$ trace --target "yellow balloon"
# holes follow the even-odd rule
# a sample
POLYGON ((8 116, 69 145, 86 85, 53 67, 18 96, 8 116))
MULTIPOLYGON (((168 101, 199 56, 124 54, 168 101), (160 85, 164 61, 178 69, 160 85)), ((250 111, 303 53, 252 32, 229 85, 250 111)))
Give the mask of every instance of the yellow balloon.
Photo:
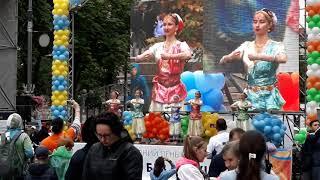
POLYGON ((219 119, 219 117, 218 113, 214 113, 213 116, 213 118, 215 121, 219 119))
POLYGON ((54 70, 53 73, 55 76, 61 75, 61 72, 58 70, 54 70))
POLYGON ((64 31, 64 35, 69 36, 70 34, 70 30, 69 29, 65 29, 64 31))
POLYGON ((51 93, 55 96, 57 96, 61 93, 58 91, 54 91, 51 93))
POLYGON ((60 8, 58 9, 57 9, 56 13, 57 11, 57 15, 63 15, 64 14, 64 10, 60 8))
POLYGON ((51 96, 51 101, 57 100, 56 99, 56 97, 55 96, 51 96))
POLYGON ((60 71, 65 71, 66 69, 67 68, 63 65, 60 65, 59 68, 60 71))
POLYGON ((69 4, 69 0, 60 0, 61 3, 64 3, 69 4))
POLYGON ((55 100, 51 103, 56 106, 60 105, 60 101, 59 100, 55 100))
POLYGON ((60 30, 56 31, 56 33, 58 36, 62 36, 64 33, 64 31, 63 30, 60 30))
POLYGON ((62 44, 66 47, 68 47, 69 46, 69 42, 67 41, 66 41, 62 44))
POLYGON ((68 16, 69 14, 69 10, 65 9, 63 9, 62 15, 68 16))
POLYGON ((53 9, 52 12, 53 15, 57 15, 57 10, 55 9, 53 9))
POLYGON ((55 5, 58 1, 59 0, 53 0, 53 2, 55 5))
POLYGON ((61 75, 66 77, 68 74, 68 72, 67 71, 63 71, 61 74, 61 75))
POLYGON ((70 9, 69 8, 68 3, 61 3, 60 5, 61 9, 66 10, 70 9))
POLYGON ((65 35, 64 34, 61 38, 61 40, 65 41, 69 41, 69 37, 65 35))
POLYGON ((61 92, 63 93, 61 94, 64 94, 66 97, 68 94, 69 93, 65 90, 61 92))
POLYGON ((65 100, 61 101, 61 105, 64 106, 68 105, 67 104, 67 102, 68 101, 65 100))
POLYGON ((57 66, 56 65, 52 65, 52 71, 53 71, 57 70, 57 66))
POLYGON ((54 3, 54 9, 60 9, 61 8, 61 4, 59 3, 54 3))

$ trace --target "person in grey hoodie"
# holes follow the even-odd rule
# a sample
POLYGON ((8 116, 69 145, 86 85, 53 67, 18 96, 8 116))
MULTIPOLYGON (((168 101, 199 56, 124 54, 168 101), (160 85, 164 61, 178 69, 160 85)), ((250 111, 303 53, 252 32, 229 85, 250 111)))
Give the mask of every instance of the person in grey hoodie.
POLYGON ((150 172, 150 176, 151 180, 167 180, 176 173, 176 168, 172 161, 166 158, 162 157, 158 157, 155 162, 154 169, 150 172), (166 170, 165 167, 165 161, 166 161, 171 165, 171 169, 170 170, 166 170))

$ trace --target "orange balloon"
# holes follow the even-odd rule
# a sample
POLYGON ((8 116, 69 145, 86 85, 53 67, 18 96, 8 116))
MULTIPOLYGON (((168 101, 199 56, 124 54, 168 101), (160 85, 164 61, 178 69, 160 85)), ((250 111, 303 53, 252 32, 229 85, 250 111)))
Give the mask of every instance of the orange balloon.
POLYGON ((309 82, 307 82, 306 85, 307 89, 309 89, 313 87, 313 84, 309 82))
POLYGON ((318 90, 320 90, 320 82, 316 82, 313 87, 314 87, 318 90))
POLYGON ((308 46, 307 47, 307 51, 310 52, 315 51, 315 50, 314 46, 310 45, 308 46))
POLYGON ((307 82, 311 82, 309 83, 313 84, 317 81, 317 77, 313 76, 307 78, 307 82))
POLYGON ((310 5, 307 5, 305 9, 307 12, 312 9, 310 5))
POLYGON ((317 114, 311 114, 307 115, 307 120, 313 121, 317 119, 317 114))
POLYGON ((313 10, 309 10, 311 11, 308 11, 308 16, 313 16, 317 13, 313 10))

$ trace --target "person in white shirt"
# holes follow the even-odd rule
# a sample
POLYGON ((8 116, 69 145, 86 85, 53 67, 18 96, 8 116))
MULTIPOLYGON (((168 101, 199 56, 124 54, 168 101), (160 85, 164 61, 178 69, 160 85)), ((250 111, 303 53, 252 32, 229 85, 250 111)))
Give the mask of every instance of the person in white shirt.
POLYGON ((229 140, 229 132, 226 131, 227 127, 226 122, 224 119, 218 119, 216 123, 216 128, 218 132, 218 134, 210 138, 207 148, 208 157, 206 158, 210 159, 217 154, 219 154, 224 146, 229 140))

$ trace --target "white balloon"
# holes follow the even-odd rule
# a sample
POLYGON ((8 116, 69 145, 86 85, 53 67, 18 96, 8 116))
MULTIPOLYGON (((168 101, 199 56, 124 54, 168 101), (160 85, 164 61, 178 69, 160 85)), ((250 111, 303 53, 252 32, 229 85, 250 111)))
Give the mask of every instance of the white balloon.
POLYGON ((311 65, 311 70, 316 71, 319 69, 319 65, 315 63, 311 65))
POLYGON ((312 34, 312 30, 311 29, 307 27, 306 30, 306 34, 309 34, 307 35, 312 34))
POLYGON ((318 27, 314 27, 313 29, 312 27, 312 32, 314 35, 318 35, 320 32, 320 28, 318 27))
POLYGON ((307 74, 308 77, 313 76, 314 76, 314 72, 311 70, 307 70, 306 74, 307 74))
POLYGON ((307 70, 311 70, 311 65, 307 65, 307 70))
POLYGON ((316 39, 314 38, 316 38, 314 34, 310 33, 309 35, 308 33, 308 40, 311 41, 316 39))
POLYGON ((320 69, 316 70, 314 74, 316 77, 320 77, 320 70, 318 70, 320 69))

